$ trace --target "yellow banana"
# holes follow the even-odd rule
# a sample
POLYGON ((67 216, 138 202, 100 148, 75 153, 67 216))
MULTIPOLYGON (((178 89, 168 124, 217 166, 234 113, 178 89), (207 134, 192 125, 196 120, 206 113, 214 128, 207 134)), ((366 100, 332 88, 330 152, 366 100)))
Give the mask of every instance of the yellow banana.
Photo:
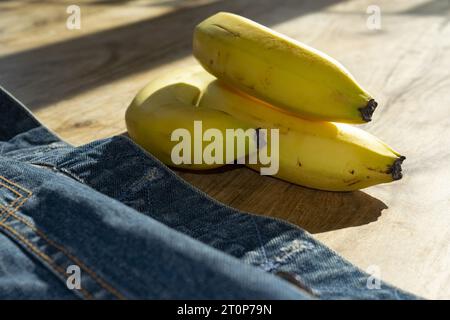
MULTIPOLYGON (((167 165, 188 169, 201 170, 215 168, 230 162, 224 153, 220 163, 204 163, 203 158, 203 151, 210 142, 202 141, 201 147, 195 148, 195 134, 194 121, 202 121, 202 130, 206 131, 211 128, 218 129, 224 136, 227 128, 241 128, 246 129, 246 124, 225 113, 213 109, 201 108, 196 107, 204 89, 209 82, 213 81, 214 77, 210 75, 197 66, 193 68, 188 68, 175 72, 171 72, 147 84, 136 96, 126 111, 126 122, 129 136, 145 149, 154 155, 167 165), (191 137, 190 145, 192 148, 188 163, 173 163, 172 154, 175 146, 179 143, 178 140, 172 141, 171 137, 173 132, 179 128, 188 130, 191 137), (200 159, 200 163, 196 163, 195 158, 200 159)), ((230 160, 245 157, 252 144, 256 144, 256 140, 248 140, 244 150, 234 149, 234 158, 230 160)), ((226 141, 221 141, 224 150, 226 141)), ((240 134, 244 134, 238 132, 237 140, 240 134)))
MULTIPOLYGON (((211 76, 198 66, 167 75, 168 81, 161 79, 150 84, 139 93, 127 111, 127 127, 132 138, 167 164, 172 165, 170 153, 175 143, 170 141, 170 132, 176 128, 184 127, 192 131, 192 123, 195 119, 202 120, 206 127, 216 127, 222 132, 229 128, 270 128, 279 129, 279 172, 274 176, 290 182, 313 188, 332 191, 349 191, 363 188, 373 185, 393 181, 401 178, 401 163, 405 159, 376 137, 362 130, 347 124, 305 120, 288 113, 281 109, 238 91, 211 76)), ((203 164, 191 166, 180 166, 196 169, 207 169, 215 166, 203 164)), ((262 148, 271 148, 272 142, 270 138, 262 148)), ((247 165, 254 169, 259 169, 261 165, 247 165)))
MULTIPOLYGON (((279 171, 275 176, 284 180, 301 185, 313 188, 332 191, 348 191, 360 189, 373 185, 401 179, 401 163, 405 158, 376 137, 360 129, 348 124, 305 120, 287 113, 280 109, 228 87, 219 80, 215 80, 210 83, 204 93, 198 106, 217 109, 225 112, 242 121, 251 123, 255 127, 279 129, 279 171)), ((252 168, 259 169, 260 165, 248 165, 252 168)), ((270 151, 271 144, 270 139, 266 145, 270 151)))
POLYGON ((308 119, 355 123, 362 123, 370 121, 377 104, 370 94, 361 87, 344 67, 334 59, 319 51, 248 19, 231 13, 221 12, 206 19, 195 28, 193 44, 194 55, 206 70, 225 82, 249 94, 308 119))

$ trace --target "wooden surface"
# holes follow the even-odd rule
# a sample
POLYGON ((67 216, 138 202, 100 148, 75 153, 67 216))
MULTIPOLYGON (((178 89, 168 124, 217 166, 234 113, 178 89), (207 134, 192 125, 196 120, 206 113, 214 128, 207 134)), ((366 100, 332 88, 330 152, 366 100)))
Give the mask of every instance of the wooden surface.
POLYGON ((406 155, 404 179, 391 184, 378 186, 351 193, 333 193, 310 190, 268 177, 262 177, 246 168, 238 168, 205 174, 179 173, 186 179, 216 198, 237 208, 289 220, 314 234, 320 240, 363 269, 377 270, 382 278, 400 287, 428 298, 450 298, 450 5, 448 0, 376 1, 381 10, 381 30, 368 30, 366 9, 373 1, 283 0, 153 1, 76 1, 81 7, 81 30, 66 30, 66 7, 74 1, 30 1, 0 1, 0 82, 33 110, 44 123, 69 142, 79 144, 125 132, 124 111, 135 94, 147 81, 170 68, 194 62, 190 55, 192 27, 200 20, 220 10, 232 11, 247 16, 326 52, 341 61, 381 103, 373 122, 365 127, 406 155))

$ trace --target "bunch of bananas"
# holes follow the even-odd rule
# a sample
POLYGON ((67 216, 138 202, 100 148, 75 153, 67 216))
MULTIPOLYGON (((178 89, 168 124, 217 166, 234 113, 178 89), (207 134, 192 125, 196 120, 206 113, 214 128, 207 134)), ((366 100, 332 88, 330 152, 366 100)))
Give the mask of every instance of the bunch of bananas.
MULTIPOLYGON (((327 55, 248 19, 234 14, 221 12, 206 19, 194 29, 193 54, 201 64, 168 73, 151 82, 138 93, 126 112, 126 122, 130 137, 143 147, 168 165, 198 170, 214 168, 227 162, 217 163, 174 163, 172 153, 177 142, 172 140, 172 133, 178 128, 184 128, 191 132, 195 132, 194 121, 202 121, 203 129, 214 128, 223 133, 230 128, 258 128, 279 129, 278 171, 275 176, 293 183, 317 189, 333 191, 349 191, 401 179, 401 163, 405 158, 374 136, 351 125, 370 121, 377 104, 370 94, 362 88, 342 65, 327 55)), ((235 159, 246 155, 248 148, 240 153, 235 151, 235 159)), ((253 169, 260 169, 261 164, 246 164, 253 169)), ((207 142, 203 141, 199 149, 206 148, 207 142)), ((264 147, 271 147, 269 140, 264 147)))

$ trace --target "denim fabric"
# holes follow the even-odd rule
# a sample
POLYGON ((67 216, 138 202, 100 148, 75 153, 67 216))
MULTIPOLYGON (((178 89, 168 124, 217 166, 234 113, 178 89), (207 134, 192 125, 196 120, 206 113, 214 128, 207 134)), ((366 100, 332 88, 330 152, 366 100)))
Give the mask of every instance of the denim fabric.
POLYGON ((242 212, 224 205, 188 184, 159 161, 124 136, 117 136, 74 147, 62 141, 36 120, 27 109, 2 89, 0 98, 0 298, 87 298, 108 299, 112 298, 301 299, 415 299, 416 297, 382 282, 380 290, 367 287, 369 276, 314 239, 305 231, 284 221, 242 212), (82 290, 69 290, 66 285, 68 265, 78 265, 81 270, 82 290))

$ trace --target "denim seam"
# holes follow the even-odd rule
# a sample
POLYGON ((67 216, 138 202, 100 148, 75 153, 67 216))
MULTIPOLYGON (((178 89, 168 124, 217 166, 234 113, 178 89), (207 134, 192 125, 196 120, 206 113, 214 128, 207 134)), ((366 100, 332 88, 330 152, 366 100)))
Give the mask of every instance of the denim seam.
MULTIPOLYGON (((8 189, 14 193, 19 196, 24 196, 19 192, 17 190, 13 189, 12 185, 10 186, 5 184, 1 182, 0 181, 0 185, 1 185, 8 189)), ((0 176, 0 180, 3 180, 5 182, 10 182, 2 176, 0 176)))
MULTIPOLYGON (((98 283, 101 287, 113 295, 117 298, 122 300, 126 298, 116 290, 102 279, 93 271, 87 267, 79 259, 75 257, 71 254, 62 246, 57 244, 46 236, 44 232, 40 230, 21 217, 15 214, 15 213, 25 202, 32 194, 32 192, 27 190, 26 189, 15 184, 10 181, 2 176, 0 178, 17 187, 29 192, 28 196, 23 199, 19 204, 14 207, 14 210, 9 210, 5 216, 0 222, 2 226, 9 229, 10 227, 6 226, 5 224, 7 220, 11 215, 15 220, 21 222, 37 234, 51 246, 64 254, 68 258, 78 265, 87 273, 91 276, 94 281, 98 283)), ((49 259, 52 259, 34 247, 34 249, 38 251, 49 259)), ((27 246, 31 248, 33 246, 31 243, 27 246)), ((61 274, 65 277, 64 273, 61 274)), ((40 255, 44 260, 44 257, 40 255)), ((88 295, 92 296, 91 294, 88 295)))
POLYGON ((53 171, 61 174, 74 180, 83 184, 87 183, 81 178, 80 177, 69 170, 63 167, 60 167, 54 164, 51 164, 44 161, 28 161, 29 164, 43 168, 52 170, 53 171))
POLYGON ((29 198, 32 194, 28 189, 22 188, 15 184, 10 181, 4 177, 0 175, 0 179, 4 182, 0 182, 1 185, 11 191, 18 196, 17 198, 6 206, 2 206, 1 205, 2 209, 0 213, 0 223, 4 222, 7 218, 10 213, 15 211, 19 209, 29 198), (26 196, 22 194, 18 191, 14 189, 13 190, 13 186, 22 191, 26 191, 27 195, 26 196), (8 185, 4 184, 8 182, 8 185), (18 201, 21 200, 20 202, 18 201))
MULTIPOLYGON (((40 250, 22 235, 13 228, 7 225, 6 225, 4 221, 0 223, 0 227, 6 230, 15 236, 16 240, 23 244, 24 246, 28 248, 46 262, 59 274, 64 278, 66 278, 66 276, 63 269, 59 266, 47 255, 40 250)), ((86 289, 80 288, 80 290, 87 299, 93 299, 93 297, 86 289)))
POLYGON ((17 194, 17 197, 11 202, 10 202, 6 205, 4 205, 0 204, 0 218, 2 217, 3 213, 10 209, 13 206, 20 200, 23 196, 16 191, 12 189, 6 185, 1 182, 0 181, 0 186, 2 186, 12 191, 13 191, 14 194, 17 194))
POLYGON ((20 221, 33 231, 49 244, 49 245, 53 247, 64 254, 68 258, 73 262, 78 265, 81 269, 90 275, 93 280, 99 284, 102 288, 110 293, 120 300, 124 300, 126 298, 110 285, 108 284, 102 279, 93 271, 89 268, 76 257, 69 253, 65 248, 51 240, 40 230, 33 226, 29 224, 26 220, 15 214, 11 213, 10 217, 13 217, 16 221, 20 221))
POLYGON ((0 218, 2 217, 4 213, 11 209, 21 198, 22 200, 22 196, 19 196, 6 206, 0 205, 1 210, 0 213, 0 218))
MULTIPOLYGON (((31 196, 32 192, 11 182, 11 181, 0 175, 0 180, 10 184, 9 186, 1 182, 0 181, 0 185, 10 190, 19 196, 7 206, 3 206, 0 216, 1 217, 3 213, 6 213, 5 217, 0 221, 0 227, 12 234, 17 241, 29 249, 45 261, 59 274, 65 277, 64 270, 55 263, 49 256, 45 254, 41 251, 15 229, 7 225, 6 222, 8 218, 11 214, 15 216, 14 212, 18 210, 31 196), (27 197, 12 188, 13 186, 20 190, 26 190, 28 193, 27 197), (18 203, 21 198, 23 200, 18 203)), ((91 299, 92 295, 84 289, 80 289, 80 290, 86 298, 91 299)))

